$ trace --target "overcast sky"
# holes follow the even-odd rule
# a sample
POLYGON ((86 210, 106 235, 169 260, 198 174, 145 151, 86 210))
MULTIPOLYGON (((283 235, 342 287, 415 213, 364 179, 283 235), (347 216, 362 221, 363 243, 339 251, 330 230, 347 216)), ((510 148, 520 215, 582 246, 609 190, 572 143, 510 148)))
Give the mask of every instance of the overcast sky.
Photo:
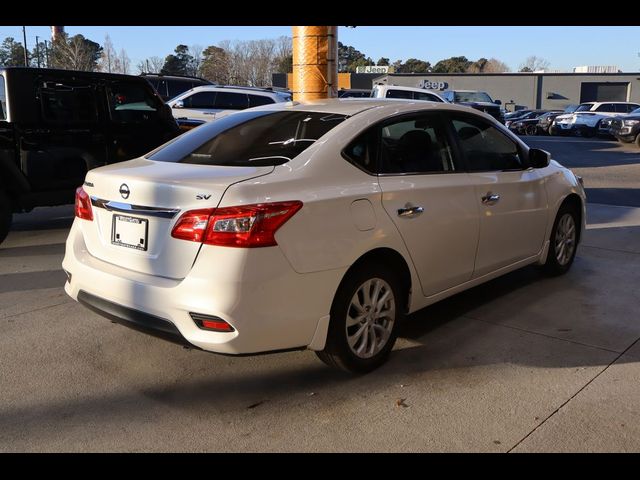
MULTIPOLYGON (((567 71, 578 65, 615 65, 625 72, 640 72, 640 27, 611 26, 607 27, 579 26, 561 27, 533 27, 483 26, 479 27, 429 26, 359 26, 355 28, 339 27, 339 41, 353 46, 375 61, 384 56, 392 60, 414 58, 426 60, 434 64, 439 60, 453 56, 465 56, 471 60, 494 57, 505 62, 514 72, 530 54, 549 60, 552 69, 567 71)), ((65 26, 66 31, 71 35, 80 34, 103 45, 107 32, 117 50, 125 48, 133 67, 141 60, 153 56, 166 57, 179 44, 209 46, 224 40, 248 40, 291 36, 291 26, 157 26, 136 27, 132 26, 65 26)), ((27 26, 27 42, 30 49, 34 45, 36 34, 42 39, 50 39, 50 28, 43 26, 27 26)), ((22 26, 0 26, 0 41, 9 35, 22 42, 22 26)))

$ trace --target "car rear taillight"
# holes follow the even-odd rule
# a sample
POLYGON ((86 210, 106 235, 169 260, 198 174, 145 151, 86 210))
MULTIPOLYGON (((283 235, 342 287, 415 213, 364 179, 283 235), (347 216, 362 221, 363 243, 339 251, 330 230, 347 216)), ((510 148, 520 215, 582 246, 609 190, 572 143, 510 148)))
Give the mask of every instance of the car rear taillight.
POLYGON ((93 220, 93 216, 90 197, 84 190, 82 186, 77 188, 76 192, 75 201, 75 216, 79 218, 91 221, 93 220))
POLYGON ((246 248, 264 247, 277 245, 274 235, 278 229, 302 207, 302 201, 288 201, 241 206, 188 211, 180 217, 172 231, 172 237, 181 239, 204 243, 210 245, 246 248))

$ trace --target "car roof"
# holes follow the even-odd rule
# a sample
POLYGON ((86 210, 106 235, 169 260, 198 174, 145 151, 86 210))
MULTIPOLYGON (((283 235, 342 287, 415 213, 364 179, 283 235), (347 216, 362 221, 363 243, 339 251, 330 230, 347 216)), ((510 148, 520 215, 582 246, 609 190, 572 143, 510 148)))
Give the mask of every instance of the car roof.
POLYGON ((418 87, 403 86, 395 85, 378 85, 375 87, 380 87, 389 89, 393 88, 393 89, 409 91, 415 91, 433 93, 438 94, 438 92, 434 92, 430 90, 424 88, 418 87))
POLYGON ((299 101, 276 103, 254 108, 255 109, 277 111, 308 111, 351 116, 372 109, 397 113, 409 112, 419 110, 443 110, 464 112, 477 114, 481 116, 489 116, 468 107, 453 104, 420 100, 402 99, 358 98, 331 98, 311 101, 299 101))
POLYGON ((185 94, 191 92, 195 93, 205 91, 228 91, 236 93, 252 93, 264 96, 272 96, 285 97, 290 95, 289 93, 280 91, 256 87, 235 86, 227 85, 201 85, 184 92, 185 94))

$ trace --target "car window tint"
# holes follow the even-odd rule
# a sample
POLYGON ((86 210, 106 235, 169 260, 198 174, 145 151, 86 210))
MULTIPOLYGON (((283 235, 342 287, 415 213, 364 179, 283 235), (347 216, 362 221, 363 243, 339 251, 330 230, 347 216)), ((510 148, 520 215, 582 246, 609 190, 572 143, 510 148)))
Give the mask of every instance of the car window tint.
POLYGON ((392 174, 449 172, 454 170, 451 153, 441 121, 436 116, 423 116, 400 120, 381 127, 380 152, 380 173, 392 174))
POLYGON ((376 143, 377 135, 377 129, 369 129, 369 130, 352 141, 344 150, 344 154, 351 163, 370 173, 377 173, 376 161, 377 155, 376 143))
POLYGON ((2 120, 6 119, 7 112, 6 105, 6 98, 5 83, 4 78, 1 74, 0 77, 0 120, 2 120))
POLYGON ((190 81, 174 80, 166 80, 168 93, 168 98, 173 98, 185 92, 193 87, 192 83, 190 81))
POLYGON ((249 108, 275 103, 273 99, 270 97, 262 95, 253 95, 249 94, 248 96, 249 104, 249 108))
POLYGON ((414 92, 414 99, 419 100, 440 102, 440 99, 434 95, 424 92, 414 92))
POLYGON ((279 165, 287 162, 298 155, 330 130, 346 119, 345 115, 295 111, 278 112, 249 110, 224 117, 196 128, 182 135, 175 140, 156 150, 147 156, 150 160, 205 165, 238 166, 266 166, 279 165))
POLYGON ((198 92, 183 99, 183 104, 185 108, 196 108, 211 109, 215 108, 216 104, 216 92, 198 92))
POLYGON ((395 90, 389 89, 386 94, 386 98, 412 99, 413 97, 413 93, 412 91, 400 90, 395 90))
POLYGON ((239 110, 248 108, 248 101, 247 94, 242 93, 226 92, 218 92, 216 103, 216 108, 222 109, 233 110, 239 110))
POLYGON ((109 101, 111 117, 115 122, 128 123, 132 122, 137 123, 149 121, 157 117, 151 114, 157 111, 160 107, 159 99, 149 91, 144 83, 132 82, 113 82, 110 86, 110 92, 109 101))
POLYGON ((44 88, 40 89, 40 95, 42 116, 45 121, 57 123, 97 123, 97 110, 96 99, 92 89, 88 87, 67 87, 57 84, 55 88, 44 88))
POLYGON ((595 111, 602 112, 615 112, 615 106, 614 104, 610 104, 606 103, 597 107, 595 111))
POLYGON ((485 122, 475 119, 459 118, 453 120, 453 125, 459 139, 460 145, 467 162, 468 171, 496 171, 522 169, 522 164, 519 157, 517 145, 499 130, 485 122))

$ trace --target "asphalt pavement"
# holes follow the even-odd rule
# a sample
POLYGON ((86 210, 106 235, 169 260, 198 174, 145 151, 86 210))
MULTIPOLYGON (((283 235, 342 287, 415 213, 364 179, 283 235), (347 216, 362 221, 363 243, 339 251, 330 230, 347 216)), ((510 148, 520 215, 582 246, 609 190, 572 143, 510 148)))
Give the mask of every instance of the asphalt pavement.
POLYGON ((582 139, 526 138, 527 142, 551 151, 560 161, 584 176, 588 188, 601 191, 605 201, 588 205, 588 229, 570 273, 549 279, 530 266, 458 295, 410 316, 387 365, 365 376, 354 377, 330 370, 310 350, 254 357, 227 357, 183 348, 114 324, 70 300, 63 291, 65 276, 60 267, 67 232, 73 218, 73 207, 42 208, 17 216, 15 227, 0 248, 0 451, 81 451, 241 451, 364 451, 399 452, 464 451, 494 452, 569 451, 640 451, 640 331, 637 296, 640 273, 640 209, 624 206, 637 200, 639 151, 582 139), (609 190, 621 188, 625 192, 618 197, 609 190))

